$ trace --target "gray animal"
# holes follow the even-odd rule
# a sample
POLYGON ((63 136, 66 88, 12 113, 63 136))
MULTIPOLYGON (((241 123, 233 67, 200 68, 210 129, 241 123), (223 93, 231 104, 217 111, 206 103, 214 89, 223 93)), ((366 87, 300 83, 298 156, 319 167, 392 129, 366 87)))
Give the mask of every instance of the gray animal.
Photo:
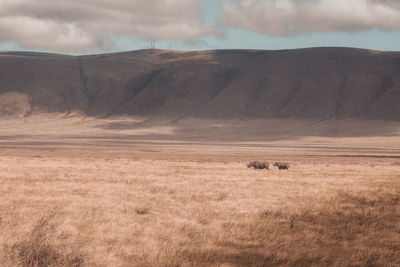
POLYGON ((280 162, 276 162, 272 165, 278 167, 279 170, 287 170, 289 169, 289 165, 288 163, 280 162))
POLYGON ((266 162, 253 161, 251 162, 246 166, 249 168, 253 167, 255 169, 265 169, 269 170, 269 164, 270 163, 266 162))

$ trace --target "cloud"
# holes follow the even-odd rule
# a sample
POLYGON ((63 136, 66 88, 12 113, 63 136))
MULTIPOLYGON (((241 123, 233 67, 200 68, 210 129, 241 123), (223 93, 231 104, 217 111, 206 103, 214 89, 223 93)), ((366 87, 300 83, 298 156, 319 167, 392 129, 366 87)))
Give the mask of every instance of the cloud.
POLYGON ((218 19, 218 23, 226 28, 235 27, 241 27, 262 34, 276 36, 285 36, 296 35, 315 32, 353 32, 378 28, 385 31, 400 30, 400 1, 396 0, 244 0, 233 2, 225 0, 222 6, 222 14, 218 19))
POLYGON ((203 13, 198 0, 84 0, 0 0, 0 42, 14 42, 28 49, 36 48, 57 51, 73 51, 80 52, 98 50, 108 50, 114 46, 113 37, 127 37, 132 36, 146 41, 155 40, 165 40, 175 42, 193 42, 206 35, 218 35, 222 34, 215 28, 202 26, 203 13))

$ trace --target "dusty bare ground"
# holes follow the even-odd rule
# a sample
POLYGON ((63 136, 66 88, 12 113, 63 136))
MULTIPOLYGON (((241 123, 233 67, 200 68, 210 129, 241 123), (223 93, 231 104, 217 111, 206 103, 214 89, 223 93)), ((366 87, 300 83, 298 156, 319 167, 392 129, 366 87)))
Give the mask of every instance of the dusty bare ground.
MULTIPOLYGON (((36 121, 37 129, 31 125, 9 120, 8 128, 3 120, 0 147, 0 258, 3 266, 275 266, 400 266, 400 165, 398 140, 393 136, 342 137, 333 142, 333 137, 306 137, 294 140, 255 142, 217 142, 159 139, 147 132, 135 136, 132 129, 128 134, 121 129, 108 132, 97 124, 76 128, 79 136, 71 137, 69 120, 61 121, 44 131, 36 121), (291 164, 289 171, 247 169, 246 164, 249 160, 286 161, 291 164)), ((173 131, 164 128, 166 134, 173 135, 173 131)))
POLYGON ((161 151, 166 152, 216 153, 229 154, 246 153, 251 155, 268 153, 279 154, 316 154, 385 155, 400 156, 400 122, 382 121, 341 120, 325 121, 307 121, 286 119, 252 120, 248 119, 244 120, 209 120, 190 118, 183 119, 166 117, 154 118, 117 117, 109 118, 92 118, 83 116, 78 113, 69 114, 36 114, 26 117, 0 117, 0 148, 67 149, 103 149, 157 152, 161 151))

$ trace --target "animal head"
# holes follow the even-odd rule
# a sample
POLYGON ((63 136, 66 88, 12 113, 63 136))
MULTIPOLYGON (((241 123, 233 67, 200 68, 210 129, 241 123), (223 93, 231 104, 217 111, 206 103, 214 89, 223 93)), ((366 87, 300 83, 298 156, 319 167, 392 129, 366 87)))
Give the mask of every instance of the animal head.
POLYGON ((247 166, 248 168, 253 167, 254 167, 256 163, 257 162, 254 161, 250 162, 247 166))

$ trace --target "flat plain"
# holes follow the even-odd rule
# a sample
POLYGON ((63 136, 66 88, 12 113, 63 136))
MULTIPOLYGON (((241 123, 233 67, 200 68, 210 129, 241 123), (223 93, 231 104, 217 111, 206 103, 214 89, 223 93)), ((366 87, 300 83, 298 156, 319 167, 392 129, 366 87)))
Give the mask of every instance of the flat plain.
POLYGON ((90 119, 79 116, 51 115, 25 118, 0 119, 0 258, 3 266, 400 266, 400 141, 398 124, 344 121, 315 123, 299 122, 273 120, 260 122, 215 121, 207 124, 198 120, 165 123, 140 121, 129 119, 90 119), (269 171, 249 169, 245 165, 252 160, 289 162, 289 171, 280 171, 271 165, 269 171), (360 135, 361 129, 369 129, 370 134, 360 135), (298 133, 289 137, 285 132, 298 133))

